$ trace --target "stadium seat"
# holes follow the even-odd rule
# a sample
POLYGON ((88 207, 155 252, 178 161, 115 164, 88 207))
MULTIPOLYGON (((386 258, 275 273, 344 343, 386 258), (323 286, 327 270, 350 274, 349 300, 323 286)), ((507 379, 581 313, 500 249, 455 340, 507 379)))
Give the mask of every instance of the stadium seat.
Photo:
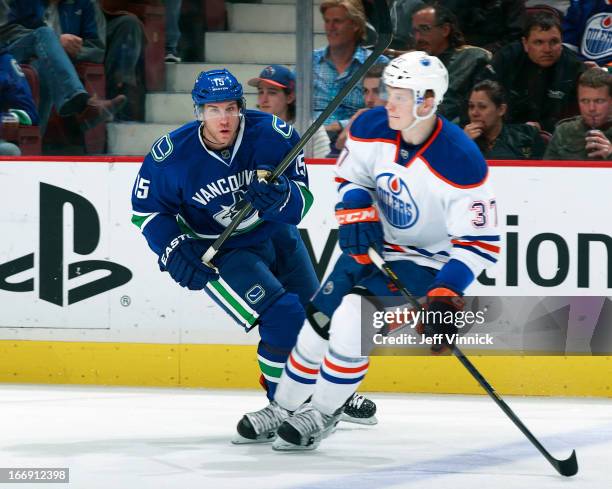
POLYGON ((543 140, 546 145, 548 145, 548 144, 552 138, 552 134, 549 132, 544 130, 540 130, 539 133, 540 136, 543 140))
POLYGON ((526 15, 533 15, 537 13, 549 13, 554 15, 558 18, 561 22, 563 18, 563 13, 559 10, 551 6, 544 4, 538 4, 526 8, 526 15))

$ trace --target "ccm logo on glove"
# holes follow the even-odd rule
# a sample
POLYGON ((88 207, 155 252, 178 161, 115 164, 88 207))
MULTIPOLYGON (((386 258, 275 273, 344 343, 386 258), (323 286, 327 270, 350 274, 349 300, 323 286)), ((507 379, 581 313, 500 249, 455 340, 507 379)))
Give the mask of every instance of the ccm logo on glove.
POLYGON ((354 204, 354 207, 344 208, 349 204, 341 203, 336 206, 336 215, 339 225, 339 232, 338 239, 339 245, 342 251, 350 256, 358 263, 364 265, 370 264, 371 260, 368 255, 368 248, 372 247, 377 250, 382 248, 383 236, 382 228, 377 211, 373 206, 365 207, 361 204, 354 204))
POLYGON ((360 222, 374 222, 379 220, 377 210, 371 206, 367 208, 357 209, 345 209, 336 211, 336 217, 339 225, 342 225, 360 222))

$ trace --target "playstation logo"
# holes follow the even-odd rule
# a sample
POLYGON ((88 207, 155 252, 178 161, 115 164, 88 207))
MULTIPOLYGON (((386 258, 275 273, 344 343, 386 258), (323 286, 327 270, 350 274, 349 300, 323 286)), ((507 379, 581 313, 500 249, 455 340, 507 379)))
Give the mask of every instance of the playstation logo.
MULTIPOLYGON (((88 255, 94 252, 99 242, 100 234, 100 221, 95 207, 83 197, 65 189, 41 182, 40 187, 39 261, 38 276, 38 291, 40 299, 59 306, 64 306, 64 228, 63 211, 65 205, 71 206, 73 212, 74 230, 72 242, 74 252, 80 255, 88 255)), ((129 269, 119 264, 103 260, 84 260, 68 264, 68 281, 98 270, 105 270, 110 273, 103 277, 68 290, 67 305, 76 303, 125 284, 133 277, 129 269)), ((8 281, 13 276, 34 268, 35 262, 35 253, 30 253, 0 265, 0 289, 12 292, 34 292, 34 278, 29 278, 20 282, 8 281)))

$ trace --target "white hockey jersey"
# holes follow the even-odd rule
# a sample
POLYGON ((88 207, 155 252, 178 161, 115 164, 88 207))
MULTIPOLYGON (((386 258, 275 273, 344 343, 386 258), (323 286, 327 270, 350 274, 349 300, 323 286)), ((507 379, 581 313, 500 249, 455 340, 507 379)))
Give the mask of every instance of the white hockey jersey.
POLYGON ((489 167, 477 147, 460 128, 439 116, 432 134, 422 145, 412 146, 402 141, 400 131, 389 129, 385 107, 379 107, 365 112, 353 122, 345 147, 336 164, 336 179, 339 183, 340 201, 346 192, 357 187, 369 190, 378 209, 383 226, 385 243, 384 256, 387 260, 408 259, 420 265, 440 269, 452 258, 464 263, 476 276, 484 269, 496 262, 500 251, 495 198, 487 181, 489 167))

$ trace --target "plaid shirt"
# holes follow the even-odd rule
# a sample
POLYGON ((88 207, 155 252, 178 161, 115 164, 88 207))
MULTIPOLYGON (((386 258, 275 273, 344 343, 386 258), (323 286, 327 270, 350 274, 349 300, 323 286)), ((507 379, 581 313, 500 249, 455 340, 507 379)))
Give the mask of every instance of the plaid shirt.
MULTIPOLYGON (((339 74, 331 60, 327 59, 328 47, 314 50, 313 55, 313 114, 314 118, 318 117, 325 109, 331 101, 340 91, 355 71, 360 67, 371 52, 361 46, 357 46, 351 63, 344 73, 339 74)), ((344 99, 334 113, 325 121, 325 126, 338 120, 344 128, 348 123, 351 116, 359 109, 365 106, 361 84, 357 84, 344 99)), ((382 55, 378 58, 377 63, 387 64, 389 59, 382 55)))

